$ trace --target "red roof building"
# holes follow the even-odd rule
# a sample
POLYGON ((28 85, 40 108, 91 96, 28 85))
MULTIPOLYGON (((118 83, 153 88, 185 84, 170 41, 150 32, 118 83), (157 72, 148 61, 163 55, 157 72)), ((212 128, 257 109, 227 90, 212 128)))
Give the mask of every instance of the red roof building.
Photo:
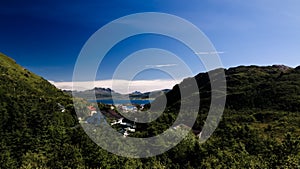
POLYGON ((96 111, 96 108, 92 106, 88 106, 87 108, 91 111, 96 111))

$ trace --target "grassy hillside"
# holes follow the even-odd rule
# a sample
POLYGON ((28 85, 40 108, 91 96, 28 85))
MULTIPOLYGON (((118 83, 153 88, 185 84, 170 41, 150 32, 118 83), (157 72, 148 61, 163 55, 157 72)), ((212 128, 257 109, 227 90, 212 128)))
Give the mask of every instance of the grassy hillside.
POLYGON ((226 70, 228 89, 228 99, 227 106, 235 109, 250 108, 273 109, 277 110, 294 111, 300 111, 300 72, 299 67, 295 68, 295 69, 284 66, 277 66, 261 67, 255 66, 247 67, 242 66, 226 70))
MULTIPOLYGON (((279 110, 294 111, 300 111, 300 66, 295 69, 281 65, 275 65, 273 66, 260 67, 258 66, 241 66, 224 70, 225 71, 227 87, 227 97, 226 108, 234 109, 237 110, 253 108, 258 109, 279 110)), ((202 109, 210 104, 211 90, 208 73, 201 73, 194 77, 198 84, 202 106, 199 108, 202 109)), ((189 100, 188 96, 193 95, 193 93, 187 94, 188 98, 181 98, 179 86, 177 85, 167 94, 168 106, 171 107, 179 107, 180 100, 189 100)), ((181 88, 187 88, 191 78, 186 79, 180 84, 181 88)), ((212 73, 212 80, 218 80, 218 70, 214 70, 212 73)), ((159 103, 159 98, 157 100, 159 103)))
MULTIPOLYGON (((209 140, 203 144, 199 143, 197 138, 192 132, 178 145, 172 149, 156 157, 137 159, 119 157, 104 150, 91 141, 78 124, 71 97, 56 88, 44 79, 23 68, 7 56, 0 54, 0 169, 16 168, 131 168, 296 168, 300 166, 300 129, 299 96, 300 68, 293 69, 282 66, 260 67, 255 66, 247 67, 243 66, 226 70, 225 69, 228 87, 228 95, 225 112, 217 129, 209 140)), ((167 108, 161 117, 149 124, 137 124, 136 137, 144 137, 158 134, 170 126, 176 117, 180 104, 180 100, 192 103, 194 93, 188 93, 181 99, 177 84, 167 95, 168 103, 167 108)), ((210 101, 210 85, 207 73, 202 73, 196 76, 201 96, 201 106, 196 123, 193 128, 200 131, 206 117, 210 101)), ((88 103, 81 99, 80 106, 84 112, 88 103)), ((185 79, 181 84, 188 89, 189 79, 185 79)), ((101 108, 107 108, 101 104, 101 108)), ((214 78, 218 77, 216 72, 214 78)))
POLYGON ((36 95, 48 97, 50 97, 60 96, 64 94, 54 86, 49 83, 48 82, 48 81, 39 76, 38 76, 17 64, 14 60, 8 57, 1 53, 0 54, 0 85, 1 83, 0 91, 1 95, 5 94, 6 95, 21 96, 19 95, 25 96, 36 95))
MULTIPOLYGON (((198 147, 197 157, 186 155, 185 159, 196 158, 202 162, 193 161, 193 167, 202 166, 201 168, 296 168, 300 166, 300 67, 292 68, 280 65, 262 67, 256 66, 241 66, 224 70, 227 82, 227 96, 225 110, 218 127, 211 138, 204 144, 198 147)), ((147 132, 142 133, 139 135, 155 135, 161 133, 172 125, 176 118, 182 102, 186 104, 192 105, 196 97, 195 93, 186 93, 182 96, 179 88, 184 88, 186 92, 192 78, 187 78, 178 85, 174 86, 172 90, 166 94, 167 102, 167 106, 163 115, 155 121, 148 124, 143 124, 141 128, 147 128, 147 132)), ((200 106, 197 120, 193 127, 194 131, 201 131, 209 109, 211 97, 211 88, 208 73, 201 73, 194 77, 197 82, 200 94, 200 106)), ((218 73, 220 69, 211 72, 211 79, 217 81, 219 77, 218 73)), ((156 107, 155 104, 159 104, 163 98, 158 97, 151 106, 156 107)), ((177 157, 176 161, 180 161, 181 157, 177 157)), ((196 151, 194 147, 192 154, 196 151)))
MULTIPOLYGON (((58 158, 56 149, 53 145, 58 141, 66 142, 60 137, 67 136, 67 127, 74 126, 77 122, 76 117, 72 107, 72 102, 71 98, 44 79, 27 70, 19 65, 12 59, 2 54, 0 54, 0 134, 0 168, 7 168, 30 167, 34 168, 38 166, 45 167, 47 162, 52 161, 53 165, 58 158), (38 160, 45 164, 38 165, 38 160)), ((70 146, 73 144, 67 144, 70 146)))
MULTIPOLYGON (((279 65, 261 67, 257 66, 241 66, 225 70, 227 89, 225 110, 229 112, 234 112, 235 116, 245 116, 244 112, 248 112, 246 118, 249 120, 263 122, 270 124, 277 120, 280 121, 284 121, 291 125, 297 133, 300 133, 300 126, 294 124, 300 124, 300 119, 297 117, 300 111, 300 66, 296 68, 292 68, 280 65, 279 65)), ((199 117, 197 122, 194 126, 195 129, 201 129, 204 120, 209 110, 211 98, 211 88, 208 73, 201 73, 195 76, 198 86, 200 94, 200 98, 199 117)), ((166 94, 167 102, 167 110, 175 115, 180 108, 181 101, 185 103, 193 103, 193 97, 196 97, 195 93, 191 93, 185 94, 186 97, 181 97, 179 85, 182 88, 188 88, 191 78, 183 80, 181 84, 174 86, 172 90, 166 94)), ((218 80, 218 72, 223 70, 219 69, 211 72, 212 80, 218 80)), ((160 103, 162 98, 158 98, 151 104, 154 108, 156 103, 160 103)), ((288 128, 283 127, 281 131, 286 131, 288 128)), ((255 125, 258 126, 267 126, 267 124, 263 125, 255 125)))

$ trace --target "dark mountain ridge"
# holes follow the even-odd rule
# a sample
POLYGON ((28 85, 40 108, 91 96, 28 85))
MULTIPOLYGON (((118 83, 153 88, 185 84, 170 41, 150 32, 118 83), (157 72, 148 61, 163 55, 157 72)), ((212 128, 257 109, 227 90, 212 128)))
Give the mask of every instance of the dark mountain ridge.
MULTIPOLYGON (((242 66, 226 69, 221 69, 210 71, 212 80, 218 80, 218 72, 223 71, 225 72, 227 88, 226 108, 234 109, 236 110, 248 108, 265 109, 272 109, 290 111, 300 111, 300 66, 292 68, 282 65, 275 65, 271 66, 242 66)), ((209 106, 211 97, 211 85, 208 73, 200 73, 194 77, 197 82, 200 94, 200 100, 201 104, 200 109, 206 108, 209 106)), ((178 85, 175 85, 172 90, 166 93, 167 101, 167 107, 179 107, 181 100, 189 101, 192 98, 181 98, 180 93, 180 89, 178 85)), ((191 78, 186 78, 181 83, 181 88, 187 87, 191 78)), ((153 105, 161 99, 157 97, 157 101, 152 102, 153 105)), ((191 93, 185 95, 190 96, 193 94, 191 93)))

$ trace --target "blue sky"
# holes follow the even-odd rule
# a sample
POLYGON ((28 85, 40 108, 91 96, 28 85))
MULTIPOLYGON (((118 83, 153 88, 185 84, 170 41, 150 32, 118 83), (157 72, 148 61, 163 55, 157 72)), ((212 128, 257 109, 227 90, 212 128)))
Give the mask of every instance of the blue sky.
MULTIPOLYGON (((33 0, 21 1, 0 1, 0 19, 1 23, 0 30, 0 52, 14 58, 18 63, 49 80, 60 82, 71 81, 74 65, 81 49, 90 36, 100 28, 111 21, 123 16, 140 12, 162 12, 179 16, 191 22, 204 32, 214 45, 217 51, 221 51, 220 57, 225 68, 241 65, 262 65, 283 64, 293 67, 300 65, 299 49, 300 41, 300 1, 294 0, 254 0, 250 1, 234 0, 191 0, 187 1, 177 0, 154 0, 150 1, 130 0, 88 1, 65 1, 51 0, 39 1, 33 0)), ((194 74, 203 71, 201 64, 191 58, 192 53, 184 46, 173 39, 155 35, 141 35, 124 40, 115 46, 107 55, 100 66, 103 71, 97 75, 97 79, 111 79, 111 74, 124 57, 135 51, 145 48, 161 48, 172 52, 180 56, 191 67, 194 74)), ((150 71, 146 71, 135 79, 151 79, 168 78, 166 74, 150 71)))

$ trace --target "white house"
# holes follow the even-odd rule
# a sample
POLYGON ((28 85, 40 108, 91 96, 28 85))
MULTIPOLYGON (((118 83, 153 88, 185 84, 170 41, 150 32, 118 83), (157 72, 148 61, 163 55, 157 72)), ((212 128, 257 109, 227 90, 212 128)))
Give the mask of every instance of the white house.
POLYGON ((128 127, 124 129, 127 131, 134 132, 135 132, 135 129, 133 128, 128 127))
POLYGON ((129 134, 126 130, 123 135, 123 137, 127 137, 129 134))

